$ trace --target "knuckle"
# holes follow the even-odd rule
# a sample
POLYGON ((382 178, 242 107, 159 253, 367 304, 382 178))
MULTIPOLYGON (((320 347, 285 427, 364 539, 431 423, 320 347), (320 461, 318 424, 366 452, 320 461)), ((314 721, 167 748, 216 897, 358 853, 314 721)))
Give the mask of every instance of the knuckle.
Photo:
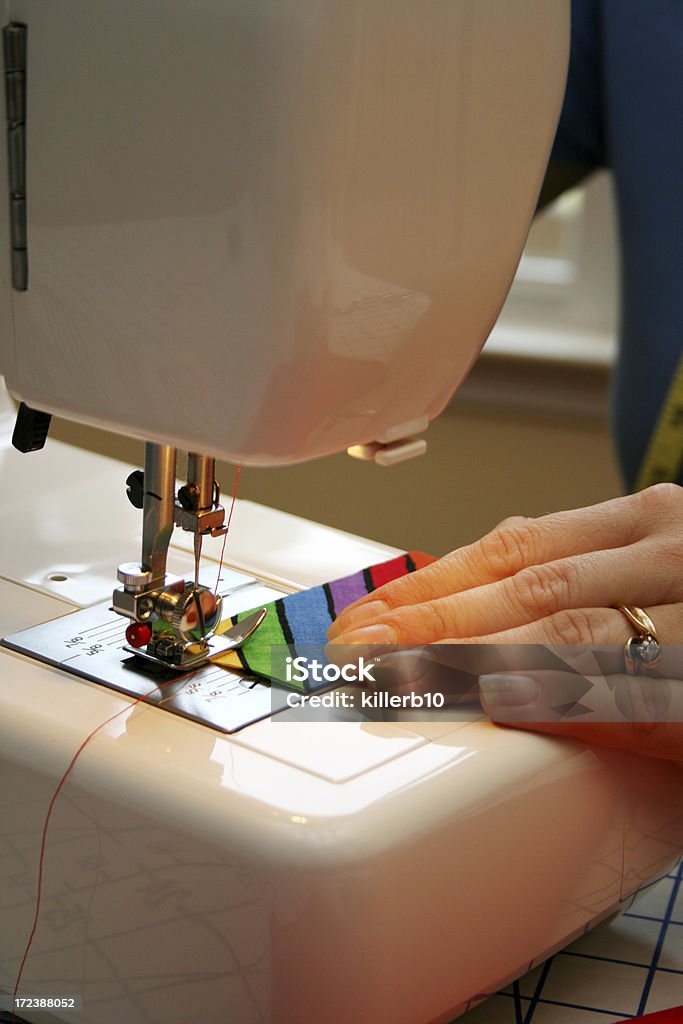
POLYGON ((672 482, 663 482, 654 485, 640 492, 638 496, 645 510, 657 513, 668 511, 680 511, 683 504, 683 488, 672 482))
POLYGON ((393 582, 398 583, 402 580, 407 584, 402 589, 403 593, 407 593, 409 583, 410 596, 415 603, 426 602, 434 598, 435 593, 446 593, 452 590, 451 580, 452 576, 452 569, 447 558, 443 558, 424 569, 412 573, 393 582))
POLYGON ((429 614, 431 619, 432 633, 433 639, 442 639, 450 637, 453 631, 451 627, 451 620, 448 614, 446 605, 441 601, 434 601, 428 605, 429 614))
POLYGON ((532 559, 535 545, 534 521, 520 516, 506 518, 479 541, 480 552, 489 571, 495 578, 502 579, 519 572, 532 559))
POLYGON ((429 601, 418 605, 388 613, 378 620, 381 625, 385 625, 393 629, 396 635, 396 642, 403 644, 425 643, 444 638, 448 636, 448 617, 440 606, 440 602, 429 601))
POLYGON ((569 565, 560 563, 526 567, 513 578, 513 599, 532 618, 542 618, 571 602, 572 586, 572 571, 569 565))
POLYGON ((598 610, 587 610, 571 608, 555 614, 548 621, 547 625, 552 637, 552 642, 561 645, 571 646, 580 645, 603 645, 610 642, 610 625, 603 613, 598 610))
POLYGON ((661 553, 661 577, 671 585, 668 596, 675 604, 683 598, 683 585, 681 581, 683 574, 683 536, 677 538, 676 543, 667 546, 661 553))
POLYGON ((656 604, 675 604, 683 599, 683 538, 679 539, 674 543, 669 543, 663 537, 643 545, 643 553, 647 553, 648 563, 648 570, 651 580, 656 581, 656 604))
POLYGON ((439 601, 425 601, 424 604, 411 608, 409 613, 401 616, 400 631, 400 643, 406 643, 431 642, 448 636, 446 617, 439 601))

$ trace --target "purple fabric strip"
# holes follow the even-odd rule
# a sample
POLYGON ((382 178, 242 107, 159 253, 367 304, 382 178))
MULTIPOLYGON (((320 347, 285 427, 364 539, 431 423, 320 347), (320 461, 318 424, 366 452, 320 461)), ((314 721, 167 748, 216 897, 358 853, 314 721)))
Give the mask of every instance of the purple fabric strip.
POLYGON ((362 571, 361 571, 347 577, 334 581, 329 584, 329 588, 332 598, 336 616, 347 606, 358 599, 367 596, 368 591, 365 582, 364 576, 362 571))

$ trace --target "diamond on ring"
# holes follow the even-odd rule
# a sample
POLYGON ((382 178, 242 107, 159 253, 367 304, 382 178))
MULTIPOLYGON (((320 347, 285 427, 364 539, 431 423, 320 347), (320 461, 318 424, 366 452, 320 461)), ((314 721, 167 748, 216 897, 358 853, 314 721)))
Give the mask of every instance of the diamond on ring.
POLYGON ((644 671, 655 666, 661 657, 661 646, 651 635, 644 637, 631 637, 625 644, 625 661, 628 675, 637 675, 640 671, 644 671))
POLYGON ((637 675, 655 666, 659 661, 661 654, 661 648, 654 624, 651 619, 644 610, 636 606, 620 606, 616 608, 622 612, 632 626, 639 630, 638 634, 628 639, 624 647, 624 657, 627 675, 637 675))

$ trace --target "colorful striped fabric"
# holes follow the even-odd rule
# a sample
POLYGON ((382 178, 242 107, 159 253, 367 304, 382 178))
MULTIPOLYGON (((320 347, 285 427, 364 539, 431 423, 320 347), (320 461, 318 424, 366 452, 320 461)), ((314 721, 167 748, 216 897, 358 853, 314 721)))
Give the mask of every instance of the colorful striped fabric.
MULTIPOLYGON (((394 579, 420 568, 434 561, 433 557, 420 552, 410 552, 343 578, 281 598, 267 606, 268 614, 259 628, 242 648, 214 659, 214 663, 230 668, 240 668, 295 689, 301 689, 300 685, 285 680, 283 671, 284 659, 280 657, 273 662, 273 649, 277 648, 282 655, 285 645, 292 650, 288 652, 294 657, 304 649, 306 657, 325 661, 323 650, 326 643, 326 632, 333 620, 348 605, 394 579)), ((256 609, 251 609, 225 621, 223 628, 227 628, 251 614, 256 609)))

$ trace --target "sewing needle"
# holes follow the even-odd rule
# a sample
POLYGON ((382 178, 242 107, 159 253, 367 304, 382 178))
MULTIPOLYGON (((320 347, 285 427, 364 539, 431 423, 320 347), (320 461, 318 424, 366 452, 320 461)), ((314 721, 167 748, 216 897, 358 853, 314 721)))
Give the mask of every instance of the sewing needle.
POLYGON ((194 580, 194 602, 197 612, 200 636, 202 641, 206 635, 206 624, 200 598, 199 587, 199 569, 202 547, 202 536, 198 531, 194 535, 194 567, 195 571, 194 580))

